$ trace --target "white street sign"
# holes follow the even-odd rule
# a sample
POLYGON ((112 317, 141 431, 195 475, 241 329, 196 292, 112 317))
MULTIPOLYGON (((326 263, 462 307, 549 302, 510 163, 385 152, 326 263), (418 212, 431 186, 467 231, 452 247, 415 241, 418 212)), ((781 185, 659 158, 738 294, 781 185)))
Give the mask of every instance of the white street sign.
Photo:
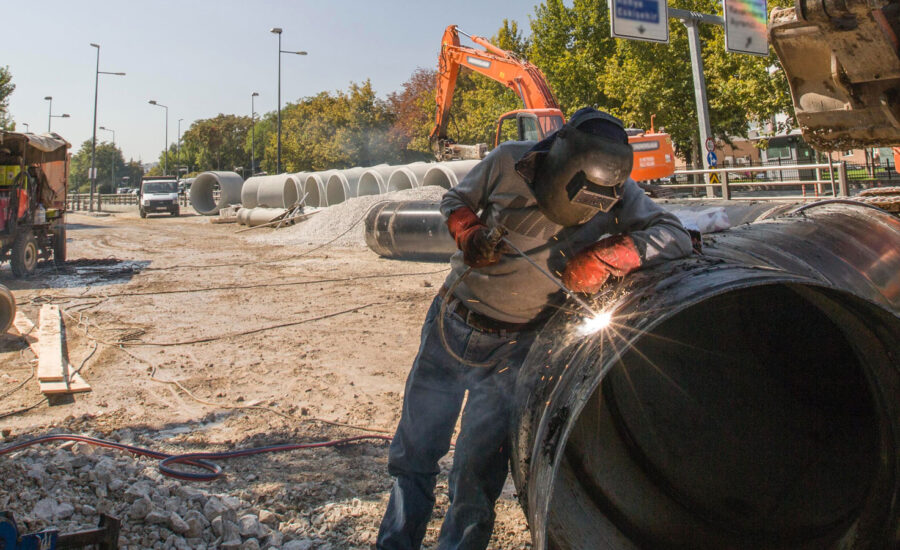
POLYGON ((742 53, 761 56, 767 56, 769 52, 766 30, 767 26, 767 9, 766 0, 723 0, 723 10, 725 22, 725 39, 726 51, 734 53, 742 53))
POLYGON ((611 33, 613 37, 668 43, 669 39, 668 14, 668 8, 666 0, 609 0, 610 7, 611 33))

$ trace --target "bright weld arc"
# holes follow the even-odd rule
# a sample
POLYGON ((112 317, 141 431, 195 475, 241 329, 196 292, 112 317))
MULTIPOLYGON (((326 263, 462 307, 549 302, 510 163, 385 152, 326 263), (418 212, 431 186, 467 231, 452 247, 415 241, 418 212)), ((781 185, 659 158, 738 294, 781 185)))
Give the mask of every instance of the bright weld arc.
POLYGON ((612 323, 612 311, 602 311, 591 317, 586 317, 579 327, 579 332, 583 335, 592 334, 605 329, 612 323))

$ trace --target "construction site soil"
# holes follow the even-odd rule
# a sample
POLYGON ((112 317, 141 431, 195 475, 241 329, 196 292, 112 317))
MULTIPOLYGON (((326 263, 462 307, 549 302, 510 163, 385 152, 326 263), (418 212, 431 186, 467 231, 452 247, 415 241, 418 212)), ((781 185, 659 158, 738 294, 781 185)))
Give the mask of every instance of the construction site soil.
MULTIPOLYGON (((92 387, 92 392, 45 401, 34 377, 35 357, 19 335, 0 335, 0 428, 4 445, 51 433, 83 434, 175 454, 238 449, 284 443, 309 443, 367 434, 391 434, 399 419, 405 378, 418 347, 420 327, 428 307, 447 272, 447 263, 404 262, 379 258, 362 244, 361 217, 379 199, 358 198, 319 212, 294 227, 240 232, 235 224, 214 224, 186 209, 182 216, 140 218, 135 207, 104 217, 70 214, 68 229, 69 262, 59 269, 46 262, 31 279, 14 280, 4 265, 0 279, 12 289, 22 312, 35 323, 42 303, 58 304, 63 312, 68 358, 92 387)), ((375 440, 342 446, 249 456, 221 462, 226 475, 210 483, 180 481, 160 475, 157 460, 71 442, 35 446, 0 457, 0 509, 14 512, 22 532, 54 527, 65 533, 96 526, 99 512, 112 514, 123 520, 120 548, 283 548, 372 548, 392 481, 387 472, 387 443, 375 440)), ((497 521, 491 549, 530 548, 525 520, 509 481, 497 506, 497 521)), ((435 514, 424 547, 434 547, 447 503, 447 475, 453 452, 442 463, 435 514)), ((399 193, 392 198, 438 198, 443 189, 399 193)))

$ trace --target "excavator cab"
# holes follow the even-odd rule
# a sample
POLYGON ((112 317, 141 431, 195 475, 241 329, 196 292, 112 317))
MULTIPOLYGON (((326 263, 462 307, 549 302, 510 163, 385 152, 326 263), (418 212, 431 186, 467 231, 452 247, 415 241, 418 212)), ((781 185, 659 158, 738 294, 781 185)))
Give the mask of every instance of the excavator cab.
POLYGON ((539 141, 561 128, 565 122, 562 112, 557 109, 523 109, 509 112, 501 116, 497 124, 494 147, 506 141, 539 141))

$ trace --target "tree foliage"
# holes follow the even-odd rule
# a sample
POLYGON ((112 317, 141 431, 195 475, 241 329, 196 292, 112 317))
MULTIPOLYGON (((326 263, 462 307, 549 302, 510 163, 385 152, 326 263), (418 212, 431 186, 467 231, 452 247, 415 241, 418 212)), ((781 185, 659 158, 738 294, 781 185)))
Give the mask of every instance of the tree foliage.
MULTIPOLYGON (((104 193, 113 193, 115 188, 121 186, 122 176, 133 176, 130 167, 126 170, 126 165, 120 149, 112 143, 106 142, 100 142, 95 145, 94 163, 97 171, 95 192, 104 193), (115 165, 115 182, 113 182, 113 169, 115 165)), ((85 140, 72 158, 70 163, 69 190, 75 192, 88 192, 90 188, 89 172, 91 165, 91 140, 85 140)), ((133 186, 134 178, 129 182, 129 186, 133 186)), ((136 181, 140 180, 139 174, 136 181)))
POLYGON ((9 106, 9 98, 15 89, 15 84, 12 83, 12 75, 9 70, 8 66, 0 67, 0 129, 5 130, 15 130, 15 124, 8 110, 9 106))
MULTIPOLYGON (((289 172, 312 171, 359 166, 369 166, 386 162, 396 163, 400 157, 399 148, 390 131, 395 119, 386 102, 377 98, 370 81, 360 84, 351 83, 348 91, 322 92, 312 97, 305 98, 282 109, 282 169, 289 172)), ((269 134, 266 143, 263 169, 270 173, 275 172, 277 139, 277 132, 269 134)))
MULTIPOLYGON (((685 25, 670 19, 670 42, 666 45, 610 38, 609 10, 605 0, 575 0, 569 8, 560 0, 546 0, 536 11, 532 24, 531 60, 544 70, 553 89, 567 114, 585 105, 593 105, 622 117, 627 124, 648 128, 651 115, 656 114, 656 125, 665 127, 681 154, 699 153, 699 140, 688 42, 685 25)), ((720 138, 745 135, 750 122, 763 120, 781 112, 792 112, 787 86, 782 70, 771 72, 767 68, 779 65, 774 54, 763 58, 724 52, 723 30, 717 26, 699 25, 713 134, 720 138)), ((672 7, 715 14, 720 4, 715 0, 673 0, 672 7)), ((786 5, 785 0, 776 0, 769 5, 786 5)))
MULTIPOLYGON (((245 147, 245 141, 251 126, 250 116, 241 116, 230 114, 220 114, 213 118, 197 120, 182 135, 182 143, 178 157, 174 154, 177 148, 170 144, 169 162, 174 166, 183 166, 190 172, 212 170, 233 170, 236 166, 249 167, 249 152, 245 147)), ((174 169, 170 169, 169 173, 176 173, 174 169)))

